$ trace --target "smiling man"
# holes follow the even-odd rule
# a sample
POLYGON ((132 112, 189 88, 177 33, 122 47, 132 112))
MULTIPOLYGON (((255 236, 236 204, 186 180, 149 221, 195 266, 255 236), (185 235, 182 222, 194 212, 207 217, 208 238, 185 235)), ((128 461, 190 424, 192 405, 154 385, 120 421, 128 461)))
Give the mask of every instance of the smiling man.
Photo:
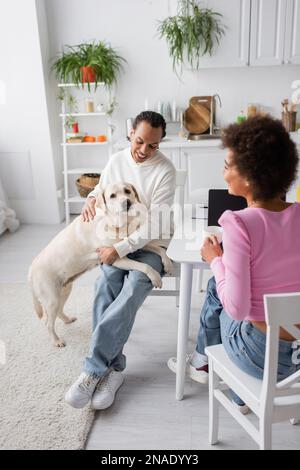
MULTIPOLYGON (((149 278, 143 273, 133 270, 128 272, 112 266, 117 258, 127 256, 131 259, 148 264, 162 275, 163 269, 161 258, 157 254, 145 251, 143 247, 150 241, 153 231, 149 234, 140 230, 133 232, 130 236, 110 247, 100 248, 99 253, 102 273, 96 282, 93 312, 93 331, 89 353, 85 361, 84 370, 67 392, 65 399, 72 406, 80 409, 92 399, 93 409, 105 409, 113 403, 116 392, 125 379, 122 372, 125 368, 126 359, 123 353, 123 348, 131 332, 137 311, 153 287, 149 278)), ((152 111, 144 111, 135 118, 130 136, 131 146, 113 155, 102 172, 99 185, 90 193, 82 211, 82 218, 87 222, 95 216, 96 195, 110 183, 127 182, 135 187, 141 202, 148 208, 148 222, 154 221, 160 208, 172 207, 175 191, 176 171, 171 161, 159 151, 159 145, 166 132, 166 122, 160 114, 152 111)), ((167 248, 170 239, 169 222, 163 218, 162 226, 158 226, 160 245, 167 248)))

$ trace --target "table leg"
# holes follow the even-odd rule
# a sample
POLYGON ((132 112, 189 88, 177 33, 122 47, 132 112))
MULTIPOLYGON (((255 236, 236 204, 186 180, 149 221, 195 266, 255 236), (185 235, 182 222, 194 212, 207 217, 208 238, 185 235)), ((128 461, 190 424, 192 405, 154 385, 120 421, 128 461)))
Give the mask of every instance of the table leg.
POLYGON ((177 358, 176 390, 176 399, 180 401, 183 397, 185 377, 187 347, 189 324, 191 297, 192 285, 193 269, 193 265, 189 263, 181 263, 180 292, 178 320, 177 358))

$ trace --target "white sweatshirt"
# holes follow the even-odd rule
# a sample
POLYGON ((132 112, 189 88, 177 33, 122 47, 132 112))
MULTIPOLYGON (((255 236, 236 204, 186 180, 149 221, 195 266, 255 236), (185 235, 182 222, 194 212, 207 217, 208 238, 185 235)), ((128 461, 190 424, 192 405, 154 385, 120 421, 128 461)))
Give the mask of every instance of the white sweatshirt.
MULTIPOLYGON (((166 205, 171 208, 174 201, 176 178, 176 171, 174 166, 170 160, 164 155, 158 151, 149 159, 141 163, 136 163, 131 154, 131 148, 126 148, 112 156, 101 174, 100 182, 87 197, 96 196, 101 189, 105 188, 108 184, 122 182, 133 184, 137 191, 141 201, 148 209, 148 223, 156 219, 154 216, 160 206, 166 205)), ((121 258, 130 253, 142 248, 151 240, 150 233, 142 228, 134 232, 127 238, 113 245, 121 258)), ((159 236, 154 239, 159 239, 159 244, 164 247, 168 246, 170 239, 169 222, 163 216, 158 228, 159 236)))

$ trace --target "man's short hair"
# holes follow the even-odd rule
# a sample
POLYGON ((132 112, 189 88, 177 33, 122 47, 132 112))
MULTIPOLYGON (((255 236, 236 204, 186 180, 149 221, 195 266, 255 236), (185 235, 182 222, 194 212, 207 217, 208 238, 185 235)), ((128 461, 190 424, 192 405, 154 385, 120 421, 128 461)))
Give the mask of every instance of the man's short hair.
POLYGON ((135 117, 133 124, 133 129, 135 130, 140 123, 146 121, 151 127, 156 128, 161 128, 162 130, 162 138, 164 138, 166 134, 166 122, 163 116, 160 114, 156 112, 152 111, 143 111, 135 117))

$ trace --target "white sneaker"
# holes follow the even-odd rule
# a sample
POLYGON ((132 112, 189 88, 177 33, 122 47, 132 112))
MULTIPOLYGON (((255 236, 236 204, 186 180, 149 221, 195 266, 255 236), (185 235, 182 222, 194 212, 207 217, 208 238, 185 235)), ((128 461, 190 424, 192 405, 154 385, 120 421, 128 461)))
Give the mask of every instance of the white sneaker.
POLYGON ((83 408, 90 400, 92 396, 96 386, 100 379, 99 377, 94 374, 90 374, 83 372, 79 377, 73 384, 67 392, 65 396, 65 400, 67 403, 75 408, 83 408))
POLYGON ((235 406, 241 413, 241 414, 245 415, 249 413, 250 412, 250 408, 245 404, 244 405, 240 405, 235 402, 232 399, 232 402, 235 406))
POLYGON ((112 370, 107 373, 104 377, 100 379, 99 383, 98 383, 92 398, 92 405, 93 409, 98 410, 102 410, 107 408, 113 404, 116 392, 124 382, 124 375, 118 371, 112 370))
MULTIPOLYGON (((186 358, 186 375, 192 379, 193 380, 203 384, 207 384, 209 375, 208 372, 208 364, 206 364, 201 367, 197 368, 192 365, 190 361, 191 356, 189 354, 186 358)), ((170 370, 174 372, 175 374, 177 371, 177 357, 173 357, 168 360, 167 364, 170 370)))

